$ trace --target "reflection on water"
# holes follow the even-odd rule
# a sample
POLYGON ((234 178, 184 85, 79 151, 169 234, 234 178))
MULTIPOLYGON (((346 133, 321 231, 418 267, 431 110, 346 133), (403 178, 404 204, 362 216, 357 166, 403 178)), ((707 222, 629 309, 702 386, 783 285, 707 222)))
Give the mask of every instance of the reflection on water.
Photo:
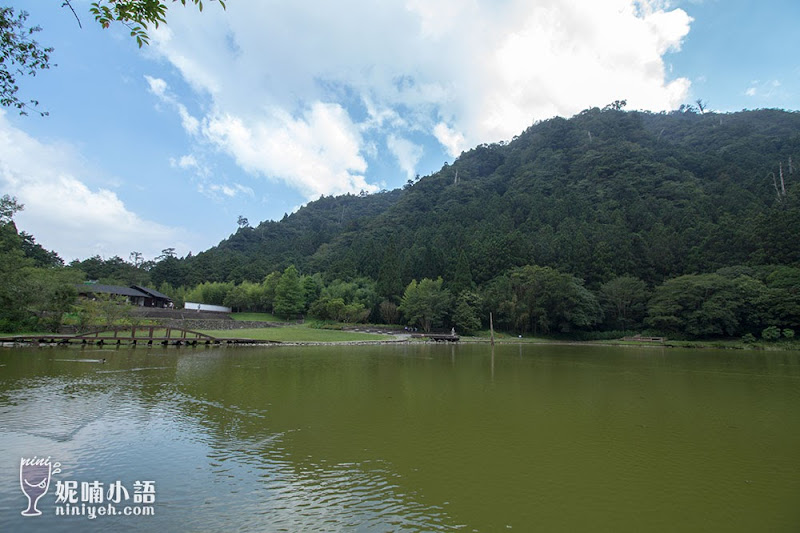
POLYGON ((0 530, 114 530, 367 531, 508 530, 674 531, 678 530, 797 531, 799 525, 800 467, 797 460, 800 438, 800 354, 529 346, 406 346, 193 349, 49 350, 0 350, 0 521, 0 530), (41 518, 20 517, 27 501, 18 487, 19 456, 51 456, 63 465, 56 479, 108 483, 148 479, 157 482, 155 517, 55 517, 53 489, 40 500, 41 518))

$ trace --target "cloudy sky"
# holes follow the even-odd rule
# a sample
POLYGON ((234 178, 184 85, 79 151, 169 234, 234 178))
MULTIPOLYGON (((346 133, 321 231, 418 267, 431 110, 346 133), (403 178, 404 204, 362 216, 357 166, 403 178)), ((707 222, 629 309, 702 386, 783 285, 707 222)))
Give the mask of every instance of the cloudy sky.
POLYGON ((699 99, 718 112, 760 108, 798 109, 800 58, 796 52, 800 12, 798 0, 673 0, 439 0, 325 1, 229 0, 225 11, 214 1, 206 2, 204 12, 171 4, 166 25, 151 33, 151 45, 140 50, 122 26, 102 31, 88 13, 90 0, 72 0, 81 23, 57 0, 14 0, 0 3, 30 12, 29 21, 43 27, 36 40, 53 48, 53 68, 20 82, 20 96, 39 100, 49 116, 19 116, 12 110, 0 111, 0 193, 14 195, 26 207, 17 217, 17 225, 68 261, 94 255, 127 257, 136 250, 149 259, 171 246, 181 255, 206 249, 235 231, 240 214, 254 225, 263 220, 278 219, 319 196, 397 188, 415 175, 428 175, 476 144, 509 140, 537 120, 573 114, 625 98, 629 109, 670 110, 699 99))

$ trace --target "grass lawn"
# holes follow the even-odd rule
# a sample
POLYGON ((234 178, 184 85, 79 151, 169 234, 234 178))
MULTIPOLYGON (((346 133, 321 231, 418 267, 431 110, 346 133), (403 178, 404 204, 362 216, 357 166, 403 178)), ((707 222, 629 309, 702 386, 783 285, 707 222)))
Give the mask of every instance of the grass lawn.
POLYGON ((7 337, 26 336, 31 337, 29 336, 48 335, 53 335, 53 332, 45 332, 37 331, 39 332, 31 331, 26 331, 24 332, 15 332, 11 333, 7 332, 0 332, 0 337, 7 337))
POLYGON ((392 340, 394 336, 311 328, 304 325, 293 325, 292 326, 261 328, 254 328, 230 330, 199 330, 202 332, 216 337, 231 338, 244 338, 262 340, 269 340, 285 342, 336 342, 359 341, 371 341, 392 340))
POLYGON ((231 317, 235 320, 242 321, 251 321, 274 322, 282 322, 282 320, 269 313, 247 312, 242 312, 240 313, 231 313, 231 317))
MULTIPOLYGON (((496 342, 530 343, 541 343, 554 342, 551 340, 530 336, 524 336, 520 339, 519 335, 495 331, 494 336, 496 342)), ((487 330, 475 332, 472 336, 459 335, 462 342, 489 342, 491 338, 491 333, 487 330)))

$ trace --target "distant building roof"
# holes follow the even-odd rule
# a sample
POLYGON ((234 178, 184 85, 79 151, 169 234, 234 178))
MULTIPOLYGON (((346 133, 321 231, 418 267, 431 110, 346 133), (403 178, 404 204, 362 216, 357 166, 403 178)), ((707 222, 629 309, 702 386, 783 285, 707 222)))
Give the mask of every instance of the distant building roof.
POLYGON ((160 300, 173 301, 170 297, 156 290, 136 285, 130 287, 87 283, 76 285, 76 288, 79 294, 98 293, 109 294, 130 297, 150 298, 160 300))
POLYGON ((131 297, 147 297, 149 296, 145 293, 132 287, 95 284, 82 284, 75 286, 79 294, 94 293, 99 293, 112 294, 131 297))
POLYGON ((173 300, 170 297, 156 290, 136 285, 133 285, 132 288, 140 291, 153 298, 163 299, 171 301, 173 300))

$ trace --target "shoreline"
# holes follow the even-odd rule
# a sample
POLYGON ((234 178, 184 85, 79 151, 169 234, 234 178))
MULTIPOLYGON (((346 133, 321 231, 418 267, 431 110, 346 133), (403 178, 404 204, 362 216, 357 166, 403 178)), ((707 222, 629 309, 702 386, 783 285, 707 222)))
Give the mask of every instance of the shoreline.
MULTIPOLYGON (((511 338, 509 339, 495 339, 494 345, 516 346, 529 345, 554 346, 584 346, 663 349, 734 350, 760 352, 770 352, 783 351, 787 352, 800 351, 800 346, 793 345, 753 345, 731 344, 736 341, 668 341, 663 343, 624 341, 595 341, 532 339, 526 340, 511 338)), ((302 340, 276 341, 252 339, 256 342, 223 345, 223 347, 270 347, 293 346, 332 346, 407 345, 483 345, 492 343, 491 339, 484 337, 463 337, 459 342, 445 343, 423 339, 412 339, 407 335, 395 335, 392 339, 327 341, 302 340)), ((90 349, 108 349, 113 347, 109 344, 101 345, 68 345, 49 343, 17 342, 0 342, 0 348, 34 348, 52 347, 90 349)), ((160 347, 196 348, 201 346, 160 346, 153 345, 146 348, 160 347)), ((131 345, 117 345, 112 348, 130 347, 135 348, 144 346, 131 345)))

